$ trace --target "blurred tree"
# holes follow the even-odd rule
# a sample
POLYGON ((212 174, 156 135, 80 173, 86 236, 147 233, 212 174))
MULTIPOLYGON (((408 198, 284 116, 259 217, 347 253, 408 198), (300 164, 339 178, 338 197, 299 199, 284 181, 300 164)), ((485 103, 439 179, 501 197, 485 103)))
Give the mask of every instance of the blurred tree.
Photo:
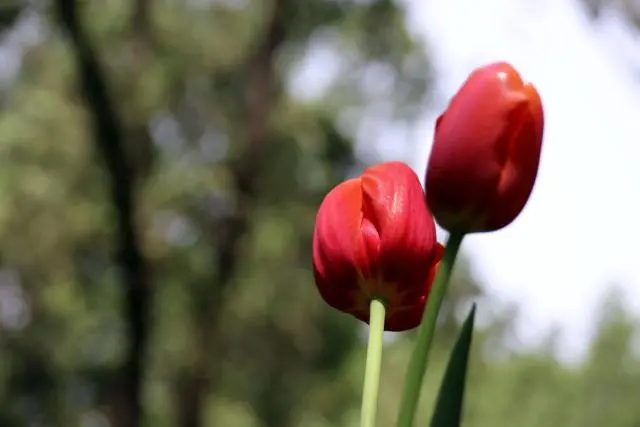
POLYGON ((588 427, 605 425, 622 426, 640 426, 640 410, 636 407, 630 406, 630 396, 638 396, 640 392, 640 362, 633 347, 637 332, 637 322, 624 304, 625 298, 621 290, 613 287, 604 300, 600 312, 600 316, 583 377, 580 384, 583 391, 581 406, 585 408, 578 419, 579 425, 588 427))
POLYGON ((621 45, 619 37, 621 36, 629 42, 628 46, 633 46, 640 31, 640 3, 636 0, 579 0, 578 3, 586 13, 592 23, 596 25, 600 23, 604 24, 604 35, 609 36, 608 38, 611 43, 611 52, 623 62, 622 69, 628 69, 637 81, 640 77, 640 64, 634 48, 628 49, 621 45), (615 28, 614 33, 610 32, 615 28), (612 38, 613 34, 617 34, 612 38))
POLYGON ((5 1, 0 4, 0 32, 12 28, 23 10, 21 2, 17 0, 13 1, 5 1))
POLYGON ((36 42, 24 49, 20 74, 5 88, 7 100, 0 121, 3 205, 0 220, 2 266, 8 278, 0 285, 16 302, 2 313, 23 309, 14 329, 2 324, 1 425, 80 425, 105 421, 114 426, 167 425, 193 426, 239 424, 288 427, 306 420, 319 425, 339 423, 343 415, 357 404, 357 386, 338 380, 358 343, 358 322, 327 309, 312 286, 309 253, 315 208, 330 187, 374 160, 381 140, 362 140, 364 124, 374 118, 380 126, 409 123, 421 109, 430 75, 423 48, 407 33, 402 9, 392 1, 275 0, 259 2, 224 1, 176 2, 159 0, 58 1, 53 4, 22 3, 24 22, 5 21, 14 30, 37 32, 36 42), (366 142, 368 146, 356 156, 354 143, 366 142))
POLYGON ((591 18, 595 19, 599 18, 604 11, 609 10, 615 10, 623 14, 633 24, 637 27, 640 27, 640 3, 636 0, 580 0, 591 18))

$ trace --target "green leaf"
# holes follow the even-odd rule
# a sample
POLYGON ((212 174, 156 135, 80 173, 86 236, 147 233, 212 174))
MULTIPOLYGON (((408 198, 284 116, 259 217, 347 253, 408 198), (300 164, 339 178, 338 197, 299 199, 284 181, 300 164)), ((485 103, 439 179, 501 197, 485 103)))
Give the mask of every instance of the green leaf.
POLYGON ((476 306, 474 303, 463 325, 450 357, 440 388, 434 413, 431 422, 431 427, 459 427, 461 422, 461 417, 464 398, 469 351, 471 346, 476 306))

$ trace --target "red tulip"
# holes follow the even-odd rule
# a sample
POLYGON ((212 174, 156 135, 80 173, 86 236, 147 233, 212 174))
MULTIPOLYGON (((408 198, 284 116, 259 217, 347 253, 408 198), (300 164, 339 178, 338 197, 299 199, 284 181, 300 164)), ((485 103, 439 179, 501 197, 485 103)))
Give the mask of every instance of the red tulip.
POLYGON ((330 191, 324 199, 317 214, 313 242, 313 265, 316 284, 322 297, 331 306, 368 323, 370 301, 375 298, 383 300, 387 309, 384 329, 392 331, 408 330, 420 324, 426 299, 437 263, 441 257, 442 249, 436 241, 435 224, 424 201, 424 192, 417 176, 406 164, 399 162, 390 162, 367 168, 360 177, 343 182, 330 191))
POLYGON ((541 100, 537 91, 531 84, 525 84, 516 70, 509 64, 501 62, 481 67, 473 71, 436 123, 434 142, 426 171, 426 194, 428 205, 440 226, 450 231, 471 232, 495 231, 511 223, 519 214, 527 202, 536 180, 543 137, 544 118, 541 100))

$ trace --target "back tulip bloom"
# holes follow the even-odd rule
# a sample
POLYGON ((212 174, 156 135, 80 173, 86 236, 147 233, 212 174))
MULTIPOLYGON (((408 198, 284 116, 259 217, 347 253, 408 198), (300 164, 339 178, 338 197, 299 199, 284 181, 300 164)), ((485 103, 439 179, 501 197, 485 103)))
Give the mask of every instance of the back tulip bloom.
POLYGON ((442 248, 436 241, 435 224, 424 201, 424 193, 417 176, 406 164, 399 162, 389 162, 367 168, 360 177, 343 182, 330 191, 324 199, 317 213, 313 242, 313 265, 316 284, 323 299, 331 306, 365 322, 369 321, 369 304, 372 299, 381 299, 386 307, 385 330, 400 331, 411 329, 419 325, 421 321, 425 302, 436 267, 442 253, 442 248))
POLYGON ((426 194, 428 205, 440 226, 450 231, 454 230, 465 233, 494 231, 504 227, 512 222, 520 213, 527 202, 536 180, 543 137, 544 118, 542 104, 539 94, 531 84, 525 84, 516 70, 504 61, 475 69, 470 75, 436 123, 434 142, 426 171, 426 194))

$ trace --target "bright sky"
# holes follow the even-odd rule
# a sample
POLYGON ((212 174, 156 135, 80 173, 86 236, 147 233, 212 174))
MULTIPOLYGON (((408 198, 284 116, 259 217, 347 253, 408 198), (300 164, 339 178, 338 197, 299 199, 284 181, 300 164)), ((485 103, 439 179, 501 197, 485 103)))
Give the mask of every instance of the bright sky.
MULTIPOLYGON (((439 92, 450 98, 474 66, 505 59, 519 69, 525 79, 533 82, 541 93, 546 113, 545 139, 538 181, 529 203, 520 217, 507 228, 499 232, 470 237, 463 246, 472 256, 481 278, 500 299, 519 302, 523 311, 518 330, 521 339, 528 343, 556 322, 563 328, 563 356, 570 359, 581 353, 589 338, 597 304, 611 283, 621 284, 628 294, 630 305, 640 313, 640 188, 640 81, 635 81, 629 65, 630 49, 639 57, 638 46, 613 18, 596 29, 581 13, 573 0, 411 0, 411 26, 427 38, 438 73, 439 92)), ((420 127, 418 146, 423 150, 416 158, 425 160, 412 166, 422 173, 432 137, 434 117, 426 117, 420 127)))

